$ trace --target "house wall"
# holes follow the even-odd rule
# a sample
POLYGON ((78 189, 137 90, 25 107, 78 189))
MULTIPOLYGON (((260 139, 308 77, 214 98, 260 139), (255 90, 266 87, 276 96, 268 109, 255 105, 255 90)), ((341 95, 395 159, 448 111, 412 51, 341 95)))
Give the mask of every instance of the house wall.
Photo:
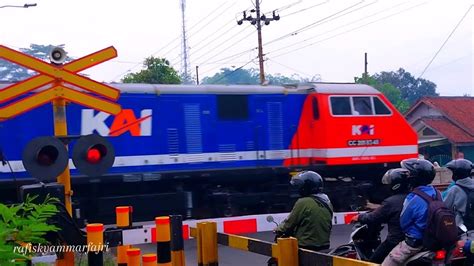
POLYGON ((418 106, 418 107, 405 117, 408 122, 413 125, 414 121, 422 117, 429 117, 438 116, 442 116, 442 114, 438 111, 435 109, 434 109, 423 103, 418 106))

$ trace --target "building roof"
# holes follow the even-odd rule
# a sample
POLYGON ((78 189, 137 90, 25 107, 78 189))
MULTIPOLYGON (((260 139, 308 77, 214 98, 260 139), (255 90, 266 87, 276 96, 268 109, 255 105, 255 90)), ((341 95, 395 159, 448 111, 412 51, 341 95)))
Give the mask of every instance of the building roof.
POLYGON ((474 97, 425 97, 420 100, 408 110, 407 115, 415 112, 416 109, 421 105, 425 104, 441 113, 442 117, 421 117, 421 119, 425 124, 433 129, 453 142, 458 143, 474 142, 474 97))
POLYGON ((474 142, 474 137, 464 130, 451 122, 447 119, 443 118, 430 118, 426 117, 421 119, 423 123, 451 141, 457 143, 463 143, 474 142))

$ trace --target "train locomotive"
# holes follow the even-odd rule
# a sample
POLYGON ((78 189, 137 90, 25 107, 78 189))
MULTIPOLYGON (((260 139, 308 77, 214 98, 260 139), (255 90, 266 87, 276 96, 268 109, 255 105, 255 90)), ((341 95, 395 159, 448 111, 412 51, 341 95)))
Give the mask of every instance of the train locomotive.
MULTIPOLYGON (((69 135, 99 134, 107 138, 115 148, 115 162, 105 175, 93 177, 80 175, 71 165, 73 197, 73 215, 78 220, 113 222, 114 207, 120 205, 134 205, 134 219, 143 220, 154 219, 152 215, 176 213, 195 218, 237 215, 255 213, 289 211, 295 199, 288 183, 292 172, 307 169, 316 170, 326 178, 325 188, 337 211, 349 210, 354 200, 354 187, 363 183, 379 183, 380 178, 387 169, 398 166, 400 160, 417 156, 417 135, 403 117, 379 91, 367 85, 344 83, 314 83, 284 86, 234 85, 173 85, 110 83, 121 92, 120 103, 123 111, 115 116, 71 103, 66 109, 69 135)), ((46 105, 1 123, 0 130, 0 146, 9 164, 0 164, 0 200, 4 203, 16 198, 15 188, 22 184, 35 182, 26 171, 21 160, 22 152, 27 143, 36 136, 53 136, 52 106, 46 105)))

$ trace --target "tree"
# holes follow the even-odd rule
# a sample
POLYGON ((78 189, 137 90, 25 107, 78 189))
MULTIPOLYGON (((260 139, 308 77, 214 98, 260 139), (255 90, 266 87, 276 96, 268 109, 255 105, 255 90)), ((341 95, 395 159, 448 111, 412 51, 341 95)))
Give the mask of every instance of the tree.
POLYGON ((122 82, 127 83, 137 83, 160 84, 180 84, 181 80, 176 70, 171 67, 169 61, 164 58, 156 58, 152 56, 145 59, 144 64, 145 69, 142 70, 136 73, 130 73, 125 76, 122 80, 122 82))
MULTIPOLYGON (((0 81, 12 82, 16 82, 27 78, 37 73, 21 66, 2 59, 0 59, 0 81)), ((30 48, 19 48, 20 51, 45 61, 49 62, 49 52, 55 47, 60 47, 64 49, 64 44, 56 46, 52 45, 48 45, 30 44, 30 48)), ((72 60, 73 59, 67 56, 66 61, 72 60)))
MULTIPOLYGON (((204 84, 260 84, 259 74, 259 70, 253 68, 249 69, 244 69, 240 68, 234 69, 226 68, 222 68, 220 72, 211 77, 205 77, 202 82, 204 84)), ((307 82, 310 80, 301 77, 295 74, 290 77, 284 76, 278 73, 274 75, 269 74, 265 76, 269 84, 276 85, 307 82)))
POLYGON ((400 90, 391 84, 389 83, 382 83, 377 80, 372 76, 368 76, 363 73, 362 77, 355 77, 355 82, 359 84, 366 84, 375 88, 384 94, 391 103, 402 113, 408 110, 409 106, 408 101, 402 98, 400 90))
POLYGON ((374 78, 381 84, 387 83, 391 84, 400 90, 401 94, 401 98, 407 100, 411 104, 415 103, 419 98, 426 96, 438 96, 438 93, 436 93, 436 84, 428 80, 420 78, 416 78, 408 72, 401 68, 396 71, 384 72, 377 73, 372 76, 374 78))
POLYGON ((219 73, 213 74, 215 75, 211 77, 207 77, 203 78, 202 83, 205 84, 259 84, 259 74, 257 70, 252 68, 250 69, 244 69, 240 68, 234 69, 226 68, 222 68, 219 73))

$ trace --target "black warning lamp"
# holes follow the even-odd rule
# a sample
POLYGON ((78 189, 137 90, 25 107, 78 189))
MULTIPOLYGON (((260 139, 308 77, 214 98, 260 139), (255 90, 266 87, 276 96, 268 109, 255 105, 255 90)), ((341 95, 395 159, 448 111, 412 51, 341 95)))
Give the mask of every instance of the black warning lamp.
POLYGON ((25 148, 22 155, 22 161, 25 168, 32 176, 42 181, 51 181, 63 172, 68 164, 68 153, 63 142, 53 137, 46 136, 44 137, 38 137, 29 142, 25 148))

